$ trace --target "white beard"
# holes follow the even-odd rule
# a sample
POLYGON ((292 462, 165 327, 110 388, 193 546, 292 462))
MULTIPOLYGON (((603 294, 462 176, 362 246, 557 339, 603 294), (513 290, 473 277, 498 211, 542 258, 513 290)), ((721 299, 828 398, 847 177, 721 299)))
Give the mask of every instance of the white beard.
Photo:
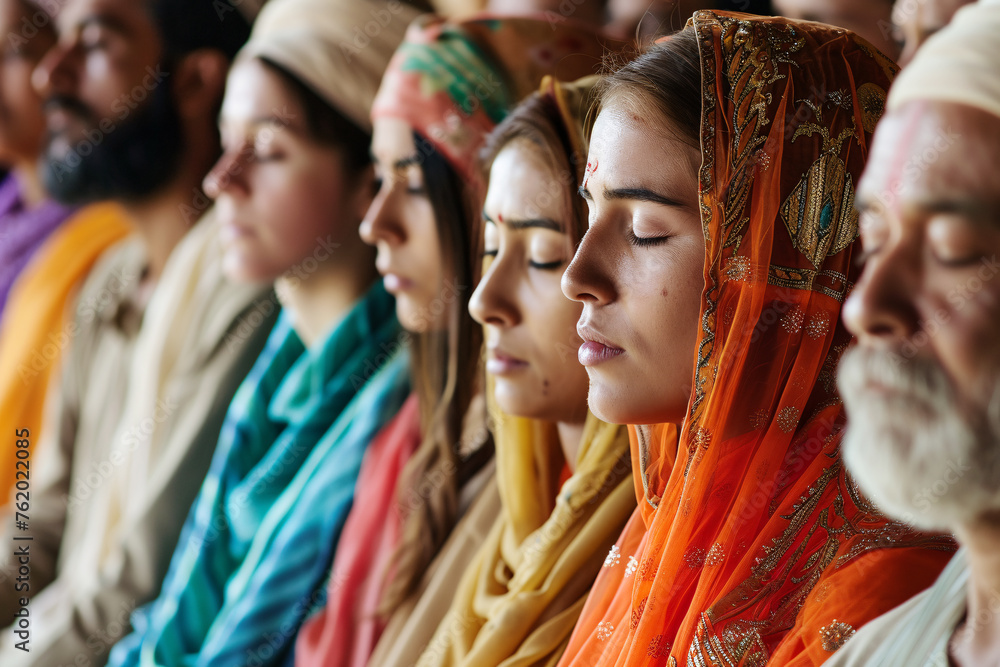
POLYGON ((996 416, 1000 410, 1000 383, 995 383, 988 411, 964 409, 944 372, 936 364, 920 359, 907 359, 895 354, 856 346, 845 353, 838 366, 838 387, 847 411, 848 425, 842 448, 845 463, 862 490, 888 515, 921 529, 953 531, 976 520, 985 513, 1000 510, 1000 439, 996 416), (876 384, 888 388, 886 395, 871 388, 876 384))

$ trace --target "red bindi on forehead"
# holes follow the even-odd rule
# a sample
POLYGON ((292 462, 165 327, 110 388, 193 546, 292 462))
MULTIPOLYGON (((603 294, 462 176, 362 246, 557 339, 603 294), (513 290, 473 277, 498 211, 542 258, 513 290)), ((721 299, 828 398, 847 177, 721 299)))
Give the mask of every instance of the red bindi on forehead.
POLYGON ((587 188, 588 183, 591 176, 596 173, 598 166, 598 161, 596 158, 587 162, 583 183, 583 187, 587 188))

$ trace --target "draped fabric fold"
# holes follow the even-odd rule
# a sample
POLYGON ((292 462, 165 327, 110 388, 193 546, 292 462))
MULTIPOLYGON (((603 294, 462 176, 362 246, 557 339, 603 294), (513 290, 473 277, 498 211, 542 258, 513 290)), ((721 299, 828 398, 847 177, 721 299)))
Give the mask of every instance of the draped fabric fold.
POLYGON ((346 520, 334 561, 328 590, 326 607, 305 624, 296 643, 295 664, 299 667, 320 667, 326 665, 345 667, 364 667, 385 626, 385 620, 378 614, 386 580, 390 573, 391 559, 401 538, 401 521, 396 492, 397 481, 407 461, 421 442, 419 405, 415 394, 409 397, 400 411, 380 433, 365 455, 357 482, 364 495, 362 502, 355 503, 346 520))
POLYGON ((605 555, 634 508, 626 428, 605 423, 588 414, 575 471, 557 493, 555 488, 562 462, 560 443, 554 424, 504 415, 496 411, 497 475, 503 509, 482 547, 462 577, 454 602, 417 664, 421 667, 461 665, 554 665, 559 658, 605 555))
POLYGON ((73 213, 73 209, 52 201, 45 201, 33 208, 28 208, 23 198, 22 189, 15 174, 8 174, 0 183, 0 249, 0 318, 3 313, 11 290, 17 278, 52 233, 73 213))
POLYGON ((377 283, 323 339, 307 350, 282 314, 261 356, 233 399, 210 471, 193 506, 158 600, 134 614, 135 632, 114 647, 109 664, 168 667, 217 664, 282 665, 305 618, 323 603, 326 580, 343 523, 354 497, 355 483, 364 453, 376 434, 398 410, 409 392, 406 354, 386 354, 400 334, 391 296, 377 283))
MULTIPOLYGON (((12 433, 16 430, 28 429, 32 444, 39 441, 46 395, 52 373, 59 365, 62 352, 72 341, 73 332, 68 314, 71 297, 104 251, 129 233, 130 228, 121 209, 115 204, 95 204, 82 209, 65 220, 38 249, 13 286, 0 323, 0 432, 12 433)), ((8 504, 14 485, 14 466, 0 466, 0 507, 8 504)), ((14 460, 14 438, 5 438, 0 443, 0 454, 7 460, 14 460)))
POLYGON ((702 75, 702 156, 699 191, 706 248, 700 327, 688 414, 682 426, 631 427, 640 506, 606 560, 561 665, 819 665, 861 625, 930 585, 955 548, 950 539, 919 534, 882 516, 859 492, 842 466, 838 449, 845 418, 834 382, 837 361, 851 339, 840 320, 841 304, 857 276, 858 218, 853 206, 854 185, 864 166, 871 135, 897 68, 868 44, 849 32, 820 24, 701 10, 691 21, 699 44, 702 75))

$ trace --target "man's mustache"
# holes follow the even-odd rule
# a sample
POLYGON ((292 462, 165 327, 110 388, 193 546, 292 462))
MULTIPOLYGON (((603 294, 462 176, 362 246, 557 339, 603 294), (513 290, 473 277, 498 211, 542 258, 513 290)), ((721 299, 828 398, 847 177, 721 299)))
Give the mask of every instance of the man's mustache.
POLYGON ((53 111, 59 110, 70 113, 87 121, 95 121, 96 117, 91 109, 78 99, 64 94, 51 95, 45 102, 43 108, 46 113, 53 111))

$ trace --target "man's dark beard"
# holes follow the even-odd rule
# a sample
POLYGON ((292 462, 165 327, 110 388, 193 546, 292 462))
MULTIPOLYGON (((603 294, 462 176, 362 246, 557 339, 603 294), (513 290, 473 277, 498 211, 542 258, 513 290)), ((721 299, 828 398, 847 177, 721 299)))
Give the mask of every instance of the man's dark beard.
POLYGON ((170 95, 169 79, 155 86, 145 101, 132 110, 125 104, 115 108, 120 111, 129 110, 128 116, 119 121, 117 116, 107 119, 115 125, 107 134, 99 129, 99 120, 78 100, 64 96, 54 96, 46 104, 60 107, 91 122, 82 139, 66 154, 56 157, 47 148, 42 159, 41 172, 45 188, 55 200, 65 204, 81 204, 110 199, 125 202, 141 200, 169 182, 177 174, 183 149, 180 115, 170 95))

